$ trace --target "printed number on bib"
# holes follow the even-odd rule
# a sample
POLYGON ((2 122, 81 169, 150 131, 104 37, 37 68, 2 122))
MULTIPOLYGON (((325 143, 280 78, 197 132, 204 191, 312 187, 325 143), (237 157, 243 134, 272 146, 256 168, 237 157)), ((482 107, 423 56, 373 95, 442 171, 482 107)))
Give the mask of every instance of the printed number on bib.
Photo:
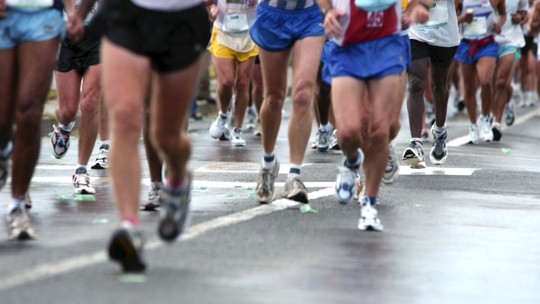
POLYGON ((246 14, 233 14, 231 15, 227 15, 224 17, 223 26, 223 31, 230 33, 234 33, 245 32, 249 30, 247 16, 246 14))
POLYGON ((465 23, 465 28, 464 35, 467 36, 478 36, 485 35, 487 32, 487 18, 484 16, 475 16, 473 20, 474 21, 469 24, 465 23))
POLYGON ((444 25, 448 23, 448 9, 447 5, 446 0, 436 0, 433 4, 429 11, 429 20, 424 24, 418 25, 418 29, 427 28, 431 28, 438 27, 444 25))

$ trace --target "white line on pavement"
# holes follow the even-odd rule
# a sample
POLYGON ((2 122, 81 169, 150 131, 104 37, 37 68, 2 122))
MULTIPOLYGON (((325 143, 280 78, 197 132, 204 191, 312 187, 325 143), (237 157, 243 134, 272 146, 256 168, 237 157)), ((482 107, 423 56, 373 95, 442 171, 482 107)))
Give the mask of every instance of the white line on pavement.
MULTIPOLYGON (((0 278, 0 290, 3 290, 27 284, 31 282, 70 272, 97 264, 103 263, 107 260, 105 250, 100 250, 94 252, 36 266, 31 269, 21 270, 17 274, 2 278, 0 278)), ((190 227, 181 238, 181 242, 193 239, 211 231, 250 220, 258 216, 266 215, 271 213, 300 205, 300 203, 285 199, 279 199, 268 205, 262 205, 249 209, 228 215, 219 217, 190 227)), ((334 191, 333 187, 309 193, 309 197, 311 200, 333 195, 334 191)), ((147 251, 163 247, 166 243, 154 237, 145 247, 147 251)))
MULTIPOLYGON (((514 123, 514 125, 518 125, 536 116, 540 116, 540 108, 537 109, 524 114, 517 117, 514 123)), ((447 142, 447 146, 452 147, 456 147, 464 145, 468 143, 469 141, 469 137, 470 136, 467 135, 460 137, 454 139, 447 142)), ((503 126, 503 130, 507 128, 503 126)))

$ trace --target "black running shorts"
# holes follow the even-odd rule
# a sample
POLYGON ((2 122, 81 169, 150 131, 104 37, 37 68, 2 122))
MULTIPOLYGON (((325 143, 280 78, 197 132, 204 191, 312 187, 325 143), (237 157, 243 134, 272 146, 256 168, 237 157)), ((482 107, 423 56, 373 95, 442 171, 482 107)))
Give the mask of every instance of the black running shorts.
POLYGON ((458 46, 452 47, 442 47, 430 45, 424 42, 421 42, 417 40, 410 39, 411 51, 411 62, 416 60, 425 58, 429 58, 432 65, 443 68, 448 68, 452 62, 458 46))
POLYGON ((185 10, 177 11, 162 11, 150 10, 136 6, 129 0, 106 0, 92 22, 96 27, 100 27, 109 41, 134 53, 149 58, 153 69, 160 73, 174 72, 185 68, 194 63, 201 53, 205 52, 210 38, 210 27, 207 10, 202 4, 185 10))
POLYGON ((100 63, 99 57, 100 37, 92 33, 87 29, 85 29, 85 34, 82 40, 75 44, 66 39, 61 43, 57 59, 56 70, 60 72, 67 72, 74 69, 82 76, 87 68, 92 65, 96 65, 100 63))

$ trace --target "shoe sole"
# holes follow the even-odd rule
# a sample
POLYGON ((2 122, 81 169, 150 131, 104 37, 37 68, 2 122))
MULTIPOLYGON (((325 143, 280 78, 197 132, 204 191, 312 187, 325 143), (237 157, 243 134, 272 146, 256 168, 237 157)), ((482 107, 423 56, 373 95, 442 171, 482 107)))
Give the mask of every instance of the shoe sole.
POLYGON ((136 248, 134 247, 126 233, 122 231, 116 233, 112 240, 109 246, 108 252, 111 259, 120 263, 124 272, 141 272, 145 271, 146 267, 145 263, 142 260, 136 248))
POLYGON ((402 159, 403 162, 411 168, 418 169, 422 169, 426 168, 426 166, 425 161, 421 161, 417 158, 416 157, 414 158, 410 158, 402 159))
POLYGON ((91 165, 91 169, 108 169, 108 165, 106 166, 96 163, 96 165, 95 163, 92 167, 91 165))
POLYGON ((148 204, 141 205, 140 211, 157 211, 157 209, 161 206, 152 203, 148 203, 148 204))
POLYGON ((258 203, 263 204, 268 204, 272 203, 275 199, 276 198, 276 194, 274 192, 274 194, 267 198, 262 198, 257 196, 257 199, 258 203))
POLYGON ((288 196, 287 199, 298 202, 304 204, 308 204, 308 198, 307 194, 303 192, 299 192, 291 196, 288 196))
POLYGON ((92 190, 83 189, 79 190, 75 189, 75 194, 82 194, 91 195, 95 195, 95 190, 92 191, 92 190))

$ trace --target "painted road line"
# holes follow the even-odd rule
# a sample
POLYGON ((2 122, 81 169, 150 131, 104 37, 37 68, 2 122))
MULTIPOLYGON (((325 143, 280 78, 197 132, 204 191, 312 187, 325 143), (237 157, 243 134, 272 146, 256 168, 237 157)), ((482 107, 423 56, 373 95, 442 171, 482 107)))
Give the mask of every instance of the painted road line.
MULTIPOLYGON (((251 162, 214 162, 203 166, 194 170, 195 173, 251 173, 256 174, 259 172, 261 165, 259 162, 255 163, 251 162)), ((289 174, 290 164, 280 164, 279 174, 289 174)), ((302 168, 313 165, 311 163, 302 164, 302 168)))
POLYGON ((435 175, 458 176, 468 176, 472 175, 476 171, 481 169, 475 168, 459 168, 437 167, 427 167, 423 169, 413 169, 408 166, 400 166, 399 175, 435 175))
MULTIPOLYGON (((48 278, 106 262, 107 256, 105 250, 100 250, 91 253, 68 258, 35 266, 30 269, 17 270, 17 274, 10 274, 8 277, 0 278, 0 290, 8 289, 27 284, 31 282, 48 278)), ((247 221, 259 216, 271 214, 271 213, 300 205, 300 203, 285 199, 275 200, 272 204, 263 205, 228 215, 219 217, 190 227, 179 241, 188 241, 214 230, 247 221)), ((319 198, 329 196, 334 194, 333 187, 309 193, 309 198, 313 200, 319 198)), ((157 249, 170 244, 164 242, 157 238, 152 238, 145 247, 147 251, 157 249)))
MULTIPOLYGON (((514 123, 514 125, 518 125, 523 123, 528 120, 536 116, 540 116, 540 108, 536 109, 536 110, 528 112, 517 117, 514 123)), ((460 137, 454 139, 447 142, 447 146, 450 147, 456 147, 464 145, 469 143, 469 137, 470 136, 467 135, 460 137)), ((509 127, 507 127, 503 125, 502 128, 503 130, 509 127)))

